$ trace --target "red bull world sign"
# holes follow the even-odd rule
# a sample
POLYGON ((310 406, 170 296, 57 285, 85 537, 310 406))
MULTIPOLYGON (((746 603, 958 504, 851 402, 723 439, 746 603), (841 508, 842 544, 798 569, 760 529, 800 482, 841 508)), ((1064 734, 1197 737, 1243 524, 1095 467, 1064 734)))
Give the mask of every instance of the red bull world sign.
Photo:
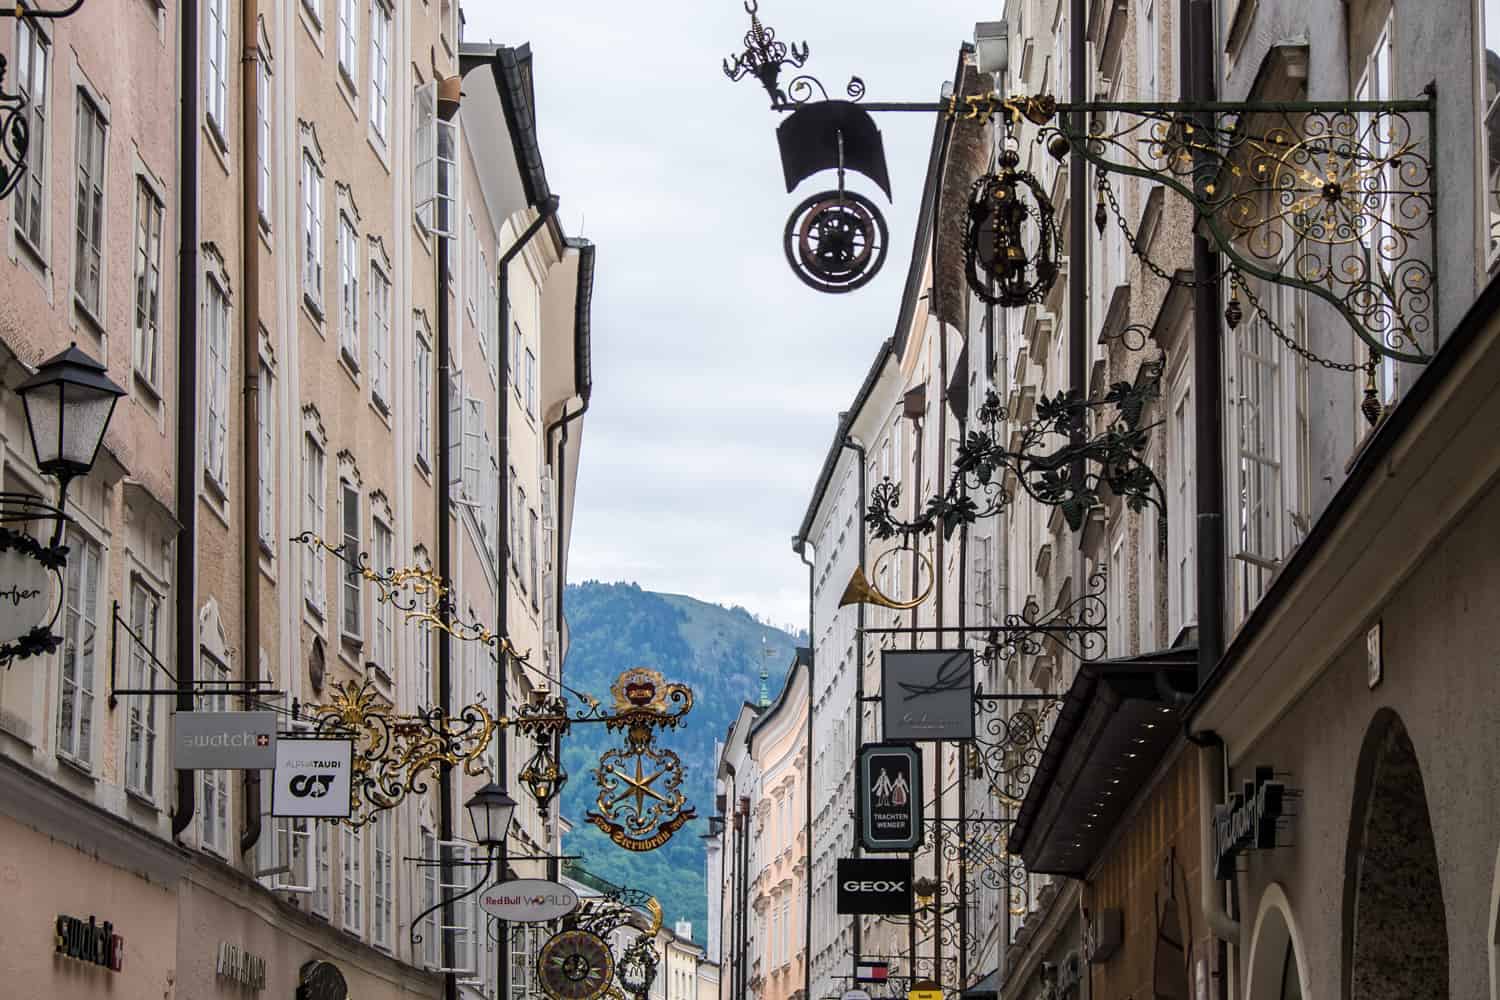
POLYGON ((484 890, 480 899, 482 909, 498 919, 514 922, 533 923, 550 921, 571 914, 579 904, 579 898, 573 890, 556 882, 540 879, 517 879, 504 882, 484 890))

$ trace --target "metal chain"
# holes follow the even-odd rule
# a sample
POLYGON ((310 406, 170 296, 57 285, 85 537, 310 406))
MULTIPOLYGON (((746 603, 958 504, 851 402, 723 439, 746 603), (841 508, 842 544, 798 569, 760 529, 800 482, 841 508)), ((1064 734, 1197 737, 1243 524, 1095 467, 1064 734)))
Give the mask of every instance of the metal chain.
POLYGON ((1323 358, 1302 345, 1284 331, 1268 313, 1243 276, 1237 269, 1230 269, 1229 282, 1243 293, 1247 301, 1258 317, 1266 326, 1287 348, 1307 361, 1331 370, 1350 372, 1365 371, 1372 374, 1380 362, 1374 356, 1362 363, 1350 363, 1338 362, 1323 358))
POLYGON ((1347 363, 1333 361, 1322 357, 1302 345, 1284 331, 1269 314, 1237 268, 1230 268, 1220 274, 1207 279, 1182 278, 1170 273, 1150 259, 1140 246, 1124 217, 1105 172, 1101 169, 1098 173, 1097 188, 1106 201, 1132 251, 1144 266, 1158 277, 1178 287, 1193 288, 1215 285, 1226 277, 1233 286, 1244 293, 1245 298, 1258 317, 1274 335, 1290 350, 1309 362, 1331 370, 1350 372, 1365 371, 1369 373, 1375 370, 1379 362, 1374 357, 1363 363, 1347 363))

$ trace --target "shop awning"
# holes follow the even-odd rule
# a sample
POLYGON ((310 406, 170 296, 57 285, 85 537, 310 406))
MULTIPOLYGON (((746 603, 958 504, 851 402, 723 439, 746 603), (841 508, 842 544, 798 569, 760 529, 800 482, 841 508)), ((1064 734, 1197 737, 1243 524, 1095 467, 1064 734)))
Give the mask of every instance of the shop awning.
POLYGON ((1008 851, 1022 856, 1029 872, 1084 877, 1135 795, 1145 784, 1177 737, 1184 700, 1196 687, 1197 644, 1180 640, 1176 646, 1158 652, 1082 665, 1070 688, 1008 840, 1008 851))

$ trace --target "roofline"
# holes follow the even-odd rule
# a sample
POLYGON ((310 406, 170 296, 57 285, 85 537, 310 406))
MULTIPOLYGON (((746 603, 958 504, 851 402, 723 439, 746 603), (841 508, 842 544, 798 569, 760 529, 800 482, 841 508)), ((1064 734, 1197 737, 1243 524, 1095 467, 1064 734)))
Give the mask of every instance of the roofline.
POLYGON ((889 337, 880 346, 868 374, 856 394, 850 408, 840 416, 833 441, 824 462, 799 530, 793 541, 793 549, 800 552, 810 535, 812 523, 821 505, 828 486, 836 469, 842 448, 850 427, 872 393, 882 373, 886 362, 896 357, 893 340, 889 337))

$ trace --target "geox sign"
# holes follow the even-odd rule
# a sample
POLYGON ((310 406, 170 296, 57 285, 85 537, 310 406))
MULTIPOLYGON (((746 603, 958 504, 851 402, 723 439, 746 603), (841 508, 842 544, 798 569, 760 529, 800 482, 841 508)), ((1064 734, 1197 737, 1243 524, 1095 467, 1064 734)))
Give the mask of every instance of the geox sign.
POLYGON ((896 859, 865 859, 843 858, 837 860, 837 913, 841 915, 907 915, 913 912, 912 859, 907 857, 896 859))
POLYGON ((1242 794, 1231 796, 1228 802, 1214 807, 1212 820, 1216 879, 1229 880, 1234 878, 1236 859, 1242 851, 1254 849, 1270 849, 1276 847, 1276 824, 1282 813, 1285 786, 1272 780, 1273 768, 1263 766, 1255 768, 1255 782, 1245 782, 1242 794))

